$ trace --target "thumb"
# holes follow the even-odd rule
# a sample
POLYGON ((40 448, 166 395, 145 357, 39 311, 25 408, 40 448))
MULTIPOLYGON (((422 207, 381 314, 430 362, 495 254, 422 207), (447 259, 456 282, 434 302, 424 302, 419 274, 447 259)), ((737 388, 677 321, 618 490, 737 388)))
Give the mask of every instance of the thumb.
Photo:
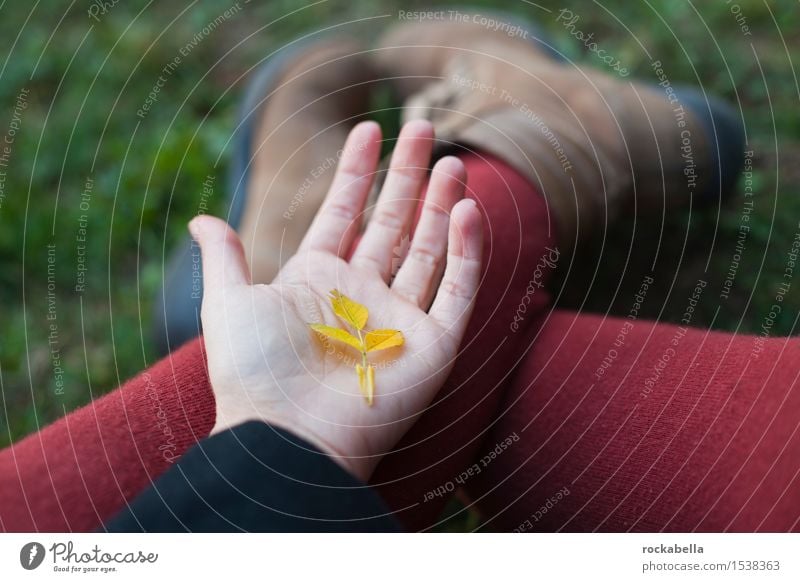
POLYGON ((190 232, 200 247, 202 260, 204 296, 209 298, 218 297, 224 290, 225 286, 247 285, 251 284, 251 277, 249 267, 246 260, 242 244, 236 232, 223 220, 209 216, 199 216, 190 221, 189 226, 190 232))

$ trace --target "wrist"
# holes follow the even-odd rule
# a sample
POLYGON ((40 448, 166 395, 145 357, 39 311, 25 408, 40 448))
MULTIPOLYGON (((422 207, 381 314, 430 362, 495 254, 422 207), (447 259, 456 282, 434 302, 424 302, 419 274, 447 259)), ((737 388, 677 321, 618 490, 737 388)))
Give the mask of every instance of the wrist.
POLYGON ((364 483, 368 481, 378 462, 369 457, 357 457, 345 454, 326 439, 299 423, 273 414, 265 414, 252 409, 241 410, 217 406, 216 419, 209 437, 250 421, 258 421, 294 434, 306 441, 364 483))

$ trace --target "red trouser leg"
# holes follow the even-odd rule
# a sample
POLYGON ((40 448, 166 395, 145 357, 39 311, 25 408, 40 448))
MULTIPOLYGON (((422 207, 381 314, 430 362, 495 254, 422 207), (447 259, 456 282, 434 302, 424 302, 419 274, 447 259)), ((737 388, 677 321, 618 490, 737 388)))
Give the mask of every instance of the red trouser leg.
MULTIPOLYGON (((0 528, 9 531, 86 531, 97 527, 168 468, 175 458, 210 431, 214 418, 214 403, 205 368, 200 340, 194 341, 113 392, 0 453, 0 528)), ((539 262, 551 243, 545 201, 516 172, 501 162, 465 154, 470 195, 477 199, 486 217, 485 275, 463 351, 441 395, 401 444, 399 452, 385 459, 374 478, 392 508, 414 507, 397 514, 413 527, 425 525, 435 518, 443 504, 441 497, 421 504, 425 492, 451 480, 470 462, 495 414, 502 392, 501 386, 517 360, 522 348, 519 339, 536 320, 533 315, 549 303, 543 288, 552 266, 539 262)))
POLYGON ((0 451, 0 529, 7 531, 90 531, 114 514, 162 473, 187 449, 210 432, 215 418, 215 406, 207 375, 201 339, 193 341, 128 382, 119 389, 70 414, 13 446, 0 451))
POLYGON ((783 531, 800 530, 800 340, 789 338, 759 339, 653 323, 555 312, 543 326, 533 349, 507 388, 501 411, 478 464, 482 472, 467 484, 470 495, 484 513, 487 529, 534 531, 783 531))

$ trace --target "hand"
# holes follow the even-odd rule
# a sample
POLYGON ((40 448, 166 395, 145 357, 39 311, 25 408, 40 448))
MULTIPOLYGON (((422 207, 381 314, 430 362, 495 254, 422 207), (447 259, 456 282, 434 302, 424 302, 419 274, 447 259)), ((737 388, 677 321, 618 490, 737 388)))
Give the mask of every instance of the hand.
POLYGON ((204 276, 202 316, 210 377, 218 408, 214 433, 248 420, 259 419, 303 436, 365 482, 378 462, 405 433, 432 400, 450 372, 471 313, 481 273, 482 219, 474 201, 463 199, 466 176, 462 163, 455 157, 443 157, 433 168, 422 212, 408 252, 393 280, 392 264, 414 218, 431 154, 433 130, 427 121, 414 121, 404 126, 395 147, 386 181, 366 230, 350 260, 345 259, 360 229, 360 220, 379 160, 381 133, 377 123, 361 122, 349 135, 329 193, 298 250, 270 285, 253 285, 239 237, 221 220, 206 216, 195 218, 189 228, 201 247, 204 276), (344 344, 323 341, 307 324, 319 323, 346 328, 331 310, 329 294, 334 288, 370 309, 367 329, 393 328, 403 332, 405 345, 369 355, 375 367, 375 403, 370 407, 360 393, 355 364, 361 362, 359 352, 344 344))

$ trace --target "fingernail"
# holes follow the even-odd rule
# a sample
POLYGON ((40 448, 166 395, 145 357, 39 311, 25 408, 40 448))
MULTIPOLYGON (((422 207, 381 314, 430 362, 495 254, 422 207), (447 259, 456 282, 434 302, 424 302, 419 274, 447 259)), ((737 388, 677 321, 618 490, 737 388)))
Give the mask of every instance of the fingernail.
POLYGON ((198 216, 189 221, 188 225, 188 229, 193 238, 197 239, 201 229, 198 224, 198 216))

